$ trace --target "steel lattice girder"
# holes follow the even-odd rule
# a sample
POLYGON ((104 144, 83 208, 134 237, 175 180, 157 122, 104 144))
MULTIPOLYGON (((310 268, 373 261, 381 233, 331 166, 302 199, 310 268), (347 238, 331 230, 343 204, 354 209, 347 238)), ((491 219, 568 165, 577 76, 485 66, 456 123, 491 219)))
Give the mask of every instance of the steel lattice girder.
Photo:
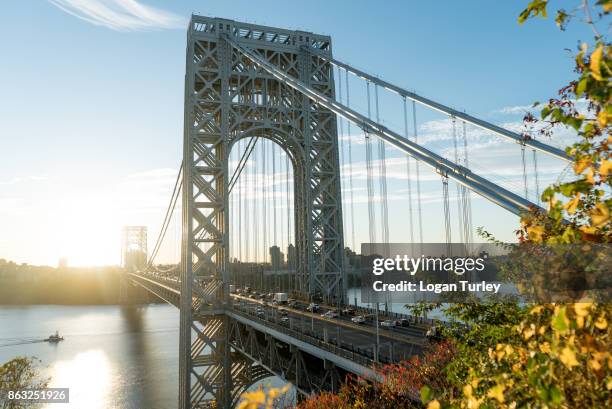
POLYGON ((240 23, 228 20, 193 16, 188 34, 185 92, 185 110, 183 167, 183 226, 180 311, 181 315, 179 381, 179 408, 184 409, 203 406, 205 401, 214 401, 217 406, 228 407, 232 402, 232 369, 226 317, 219 314, 228 303, 229 229, 228 161, 230 150, 237 140, 248 137, 264 137, 280 145, 291 159, 294 169, 295 231, 298 265, 295 290, 305 296, 319 294, 330 301, 344 298, 345 292, 343 270, 343 240, 336 118, 333 113, 272 76, 233 48, 226 39, 226 35, 256 51, 259 56, 287 74, 309 85, 330 98, 334 97, 333 68, 327 61, 309 52, 312 48, 332 55, 330 37, 240 23), (208 276, 207 291, 194 291, 194 277, 208 276))

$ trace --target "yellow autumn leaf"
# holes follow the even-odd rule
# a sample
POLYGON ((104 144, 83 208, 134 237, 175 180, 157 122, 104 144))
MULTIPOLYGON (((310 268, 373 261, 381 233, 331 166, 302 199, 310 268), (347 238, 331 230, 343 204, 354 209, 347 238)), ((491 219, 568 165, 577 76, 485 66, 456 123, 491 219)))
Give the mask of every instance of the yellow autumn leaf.
POLYGON ((427 405, 427 409, 440 409, 441 407, 440 403, 436 400, 434 400, 428 403, 430 404, 427 405))
POLYGON ((534 307, 530 310, 530 314, 539 314, 544 308, 543 306, 539 305, 534 307))
POLYGON ((237 409, 257 409, 259 405, 265 404, 266 400, 266 395, 261 389, 256 391, 251 392, 247 392, 242 395, 242 400, 237 409))
POLYGON ((534 225, 536 226, 531 226, 527 228, 528 235, 529 239, 535 242, 541 242, 544 234, 544 227, 540 225, 534 225))
POLYGON ((550 345, 548 342, 545 342, 541 344, 540 343, 539 348, 541 352, 546 354, 550 354, 551 350, 550 345))
POLYGON ((590 60, 590 65, 589 67, 593 75, 596 80, 601 81, 602 79, 600 67, 603 54, 603 45, 601 44, 592 52, 590 60))
POLYGON ((586 181, 592 185, 596 184, 595 183, 594 176, 594 172, 592 167, 590 167, 586 173, 585 176, 586 181))
POLYGON ((574 214, 578 205, 580 201, 581 194, 577 193, 574 197, 573 199, 566 203, 564 207, 566 208, 569 214, 574 214))
POLYGON ((532 328, 526 328, 523 332, 523 337, 526 341, 527 340, 533 336, 535 332, 536 331, 532 328))
POLYGON ((579 362, 577 361, 575 353, 571 348, 567 347, 565 347, 562 351, 559 357, 562 363, 566 365, 566 366, 570 368, 574 366, 579 366, 579 362))
POLYGON ((498 402, 503 403, 504 401, 504 395, 503 393, 505 389, 505 385, 498 384, 492 388, 488 391, 487 396, 490 398, 496 399, 498 402))
POLYGON ((583 302, 579 302, 574 304, 574 310, 577 316, 585 317, 588 316, 589 312, 590 308, 591 310, 592 303, 583 302))
POLYGON ((612 161, 607 159, 603 159, 600 165, 599 170, 600 175, 604 178, 606 178, 609 174, 612 169, 612 161))
POLYGON ((582 226, 578 229, 582 232, 588 234, 595 234, 597 233, 597 229, 595 227, 589 226, 582 226))
POLYGON ((594 324, 598 329, 603 330, 607 328, 608 324, 606 319, 602 314, 595 322, 594 324))
POLYGON ((602 366, 601 365, 597 360, 593 359, 588 361, 589 365, 596 371, 600 370, 602 366))
POLYGON ((595 227, 600 227, 605 225, 609 220, 609 210, 606 204, 602 203, 597 203, 594 209, 592 209, 590 213, 592 224, 595 227))
POLYGON ((473 389, 471 385, 468 384, 463 387, 463 393, 466 398, 470 398, 471 397, 473 393, 473 389))
POLYGON ((599 125, 601 128, 605 128, 609 120, 610 116, 605 110, 601 110, 597 116, 597 118, 599 125))
POLYGON ((585 158, 581 158, 575 163, 574 163, 573 167, 576 174, 581 174, 590 164, 591 163, 589 159, 585 158))

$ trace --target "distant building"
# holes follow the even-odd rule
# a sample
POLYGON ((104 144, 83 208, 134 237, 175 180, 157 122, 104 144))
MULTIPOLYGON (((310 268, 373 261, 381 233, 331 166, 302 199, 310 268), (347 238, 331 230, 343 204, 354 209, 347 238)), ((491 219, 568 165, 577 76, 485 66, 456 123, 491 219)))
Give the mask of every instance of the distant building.
POLYGON ((276 271, 280 270, 281 267, 284 261, 284 256, 279 247, 275 245, 269 248, 269 250, 272 270, 276 271))
POLYGON ((291 244, 290 243, 287 249, 287 266, 288 270, 295 270, 297 266, 297 260, 296 247, 291 244))
POLYGON ((68 259, 64 257, 63 257, 59 259, 58 264, 58 270, 64 270, 68 268, 68 259))

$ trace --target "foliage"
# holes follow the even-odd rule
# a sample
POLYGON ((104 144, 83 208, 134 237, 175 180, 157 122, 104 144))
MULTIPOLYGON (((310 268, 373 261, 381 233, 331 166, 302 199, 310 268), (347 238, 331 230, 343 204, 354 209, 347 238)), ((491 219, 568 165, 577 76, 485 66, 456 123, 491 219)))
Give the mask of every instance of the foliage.
POLYGON ((358 378, 349 378, 337 394, 322 392, 300 403, 298 409, 326 409, 330 408, 353 409, 365 409, 375 407, 382 409, 397 409, 420 408, 420 392, 423 387, 428 385, 437 389, 445 389, 450 387, 444 374, 444 369, 456 352, 455 347, 449 340, 429 345, 423 357, 415 356, 409 360, 396 364, 387 365, 381 368, 379 372, 382 378, 381 382, 370 383, 358 378))
POLYGON ((410 314, 418 318, 420 317, 427 318, 427 314, 432 311, 440 307, 441 303, 432 303, 421 301, 413 304, 406 304, 405 307, 409 310, 410 314))
POLYGON ((36 405, 23 402, 9 401, 5 392, 11 390, 17 390, 29 388, 37 389, 47 387, 49 379, 42 379, 35 366, 37 361, 33 358, 21 357, 17 357, 7 362, 0 366, 0 408, 5 409, 17 409, 33 407, 36 405))
MULTIPOLYGON (((612 317, 611 305, 583 302, 571 304, 540 304, 516 315, 522 317, 516 325, 492 325, 487 322, 483 327, 464 338, 474 342, 460 351, 448 367, 449 379, 456 385, 461 387, 461 393, 454 396, 447 390, 437 390, 437 399, 431 400, 433 393, 425 394, 426 400, 449 408, 528 407, 532 408, 557 407, 577 408, 582 407, 602 407, 612 399, 612 352, 611 332, 609 322, 612 317), (496 339, 483 339, 484 334, 497 333, 496 339)), ((472 311, 461 309, 467 314, 475 314, 480 318, 484 310, 472 311)))
MULTIPOLYGON (((564 304, 546 303, 522 307, 511 304, 487 305, 457 305, 449 312, 468 324, 469 331, 450 333, 459 346, 459 352, 447 369, 449 379, 462 393, 454 395, 447 390, 425 389, 424 400, 430 407, 469 408, 513 407, 552 408, 605 407, 612 399, 612 370, 610 322, 612 311, 611 304, 582 301, 564 304)), ((558 98, 551 99, 541 110, 541 119, 545 125, 539 129, 542 135, 549 136, 553 127, 560 125, 569 126, 577 132, 580 140, 565 150, 573 160, 574 180, 553 185, 544 191, 542 198, 548 205, 548 213, 535 209, 522 217, 517 250, 538 263, 544 263, 552 271, 563 270, 563 258, 546 258, 534 252, 534 244, 576 244, 587 260, 594 254, 593 244, 609 244, 611 236, 610 208, 611 168, 608 145, 612 142, 609 121, 612 116, 610 102, 610 45, 599 32, 592 18, 588 1, 584 0, 576 11, 557 10, 555 21, 562 30, 582 10, 586 21, 595 32, 595 43, 591 50, 583 43, 575 56, 577 79, 560 90, 558 98), (587 103, 587 112, 578 112, 575 102, 580 99, 587 103)), ((534 16, 546 17, 548 0, 533 0, 519 16, 519 24, 534 16)), ((598 17, 602 18, 612 11, 612 0, 600 0, 598 17)), ((525 119, 528 125, 539 121, 528 114, 525 119)), ((547 281, 530 285, 545 287, 552 283, 547 281)))
MULTIPOLYGON (((339 408, 408 408, 425 406, 429 409, 454 408, 606 408, 612 400, 612 345, 611 336, 612 304, 583 299, 576 302, 520 305, 516 303, 456 303, 446 308, 445 313, 456 321, 445 333, 448 340, 437 345, 438 350, 428 351, 422 358, 383 368, 384 382, 371 384, 359 380, 347 382, 337 394, 322 393, 300 404, 300 409, 339 408), (419 397, 423 405, 415 401, 419 397)), ((527 114, 524 121, 528 127, 539 125, 538 134, 548 138, 557 125, 575 129, 579 140, 567 148, 575 175, 573 180, 552 185, 543 192, 542 199, 548 206, 547 212, 535 208, 523 215, 518 233, 519 243, 512 250, 551 271, 562 269, 564 261, 559 255, 534 253, 534 244, 575 244, 588 262, 605 263, 594 257, 594 246, 607 245, 612 241, 612 223, 610 217, 612 182, 612 162, 609 156, 609 146, 612 142, 610 123, 612 116, 610 81, 612 66, 610 62, 612 47, 596 26, 612 12, 612 0, 599 0, 596 4, 597 13, 594 21, 588 0, 582 0, 574 10, 558 9, 554 21, 562 31, 579 16, 593 29, 594 45, 580 44, 575 57, 577 78, 561 89, 557 98, 550 99, 541 109, 541 120, 527 114), (586 104, 586 110, 578 109, 576 101, 586 104)), ((547 17, 549 0, 531 0, 517 20, 521 24, 534 17, 547 17)), ((424 314, 433 305, 415 305, 412 312, 416 315, 424 314)), ((547 276, 540 282, 531 282, 532 287, 550 286, 552 277, 547 276)), ((495 237, 483 232, 488 241, 496 242, 495 237)), ((577 269, 584 269, 587 264, 576 264, 577 269)), ((535 135, 524 134, 526 140, 535 135)))
POLYGON ((246 392, 242 394, 240 402, 237 407, 239 409, 270 409, 284 407, 281 403, 287 392, 289 391, 290 385, 288 384, 281 388, 269 388, 266 390, 260 387, 257 391, 246 392))
MULTIPOLYGON (((589 242, 610 243, 612 236, 612 223, 610 217, 611 198, 609 194, 612 184, 612 163, 609 152, 612 136, 610 124, 612 117, 612 89, 610 85, 612 70, 611 58, 612 46, 599 32, 591 16, 589 2, 584 0, 578 10, 582 10, 587 24, 592 27, 595 34, 595 44, 591 47, 586 43, 581 44, 575 56, 575 71, 579 76, 560 90, 557 98, 550 99, 541 110, 541 120, 544 124, 539 131, 542 135, 549 136, 555 126, 561 125, 573 128, 580 139, 565 151, 573 159, 574 180, 549 186, 542 194, 542 199, 548 206, 548 213, 534 211, 523 216, 519 232, 519 240, 546 244, 589 242), (578 100, 586 102, 586 112, 581 112, 575 105, 578 100)), ((547 0, 531 1, 518 20, 522 23, 530 17, 539 15, 546 16, 547 0)), ((557 23, 562 29, 579 12, 570 13, 560 9, 557 13, 557 23)), ((600 9, 598 15, 601 20, 612 11, 612 0, 601 0, 596 3, 600 9)), ((526 123, 539 122, 532 115, 526 115, 526 123)))

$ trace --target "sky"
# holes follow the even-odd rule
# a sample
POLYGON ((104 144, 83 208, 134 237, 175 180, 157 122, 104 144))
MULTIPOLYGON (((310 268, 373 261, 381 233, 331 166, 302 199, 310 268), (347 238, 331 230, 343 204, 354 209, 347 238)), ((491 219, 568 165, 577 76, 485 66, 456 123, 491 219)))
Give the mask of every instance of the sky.
MULTIPOLYGON (((561 33, 551 21, 532 21, 520 27, 515 21, 526 1, 352 1, 316 1, 293 3, 277 1, 30 0, 0 3, 0 258, 33 264, 56 265, 60 257, 66 257, 70 265, 104 265, 120 263, 120 233, 123 225, 147 225, 150 250, 160 227, 181 158, 186 30, 191 13, 331 35, 336 58, 424 96, 514 130, 521 130, 521 118, 534 101, 545 101, 572 78, 572 57, 566 49, 574 49, 580 40, 590 40, 590 33, 576 25, 561 33)), ((512 144, 468 127, 471 164, 492 180, 522 193, 520 149, 512 144)), ((411 228, 406 218, 408 191, 404 156, 390 148, 386 149, 391 242, 406 242, 411 228)), ((443 241, 441 186, 439 177, 422 167, 424 242, 443 241)), ((512 240, 518 218, 476 197, 472 197, 474 227, 482 226, 503 240, 512 240)), ((418 108, 418 132, 424 145, 452 157, 452 126, 449 120, 418 108)), ((353 127, 350 136, 344 123, 342 138, 344 156, 350 140, 354 154, 352 193, 357 221, 366 214, 363 136, 353 127)), ((403 131, 402 101, 381 92, 381 122, 403 131)), ((540 186, 556 181, 564 170, 564 164, 539 155, 540 186)), ((345 226, 346 244, 357 247, 368 238, 367 222, 345 226)), ((364 84, 353 78, 350 83, 354 107, 365 112, 364 84)), ((349 207, 348 164, 344 162, 342 178, 346 220, 350 219, 349 207)), ((562 129, 551 143, 562 147, 573 135, 562 129)), ((535 183, 532 165, 529 161, 529 195, 535 200, 535 183)), ((166 258, 176 257, 176 243, 163 250, 166 258)), ((260 170, 255 157, 248 167, 260 170)), ((451 211, 456 209, 455 195, 451 197, 451 211)), ((287 209, 280 211, 280 224, 287 209)), ((276 179, 281 187, 283 174, 276 179)))

